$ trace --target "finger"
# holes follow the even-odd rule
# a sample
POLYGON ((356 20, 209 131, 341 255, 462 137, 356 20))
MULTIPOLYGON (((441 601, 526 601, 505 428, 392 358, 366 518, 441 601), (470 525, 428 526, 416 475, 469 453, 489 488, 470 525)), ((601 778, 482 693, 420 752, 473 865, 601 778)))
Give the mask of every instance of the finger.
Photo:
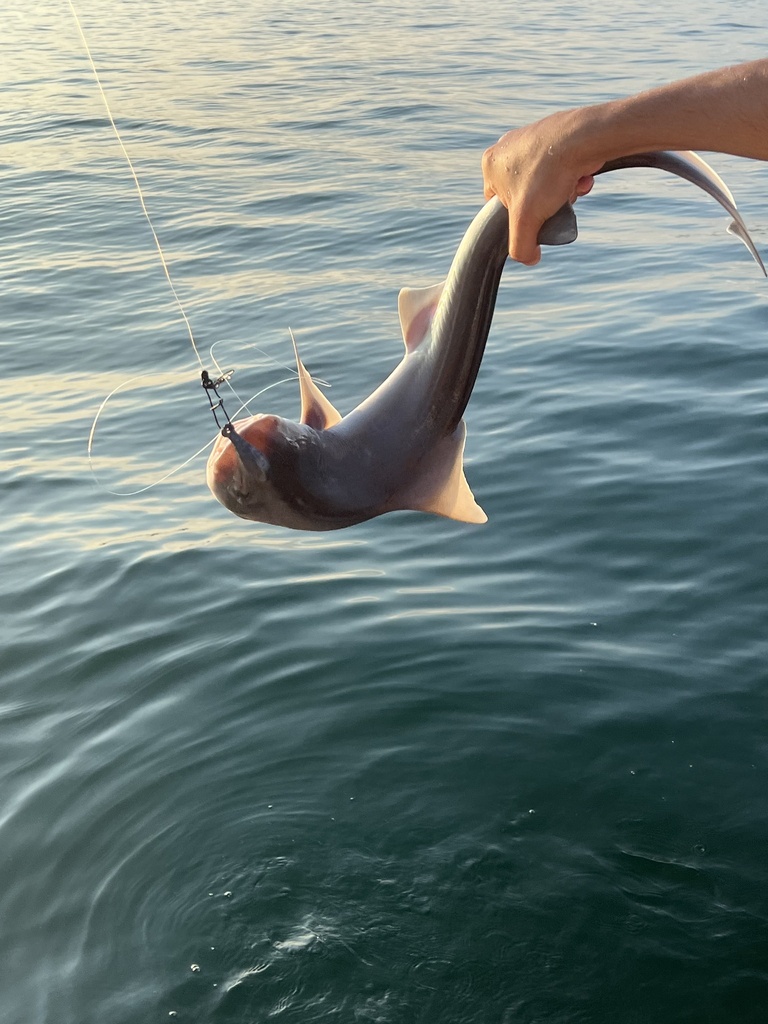
POLYGON ((594 178, 591 177, 587 178, 580 178, 571 194, 570 199, 571 204, 575 203, 578 198, 586 195, 592 190, 594 183, 594 178))
POLYGON ((541 259, 541 249, 537 242, 538 230, 529 230, 527 225, 522 222, 510 211, 509 224, 509 254, 512 259, 525 265, 532 266, 536 265, 541 259))
POLYGON ((491 183, 493 163, 493 147, 490 147, 482 153, 481 164, 484 188, 484 196, 487 201, 495 194, 495 189, 491 183))

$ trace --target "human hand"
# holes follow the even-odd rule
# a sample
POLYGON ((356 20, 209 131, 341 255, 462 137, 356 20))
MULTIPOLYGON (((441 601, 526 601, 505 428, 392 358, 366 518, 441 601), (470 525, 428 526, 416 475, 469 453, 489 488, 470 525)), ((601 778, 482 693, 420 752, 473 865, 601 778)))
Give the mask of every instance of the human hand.
POLYGON ((604 162, 581 154, 571 138, 578 112, 568 111, 553 115, 531 125, 508 132, 484 153, 482 163, 485 199, 496 195, 509 211, 509 253, 512 258, 527 265, 534 265, 539 262, 541 254, 538 237, 542 224, 566 202, 573 202, 590 191, 594 183, 594 174, 604 162))

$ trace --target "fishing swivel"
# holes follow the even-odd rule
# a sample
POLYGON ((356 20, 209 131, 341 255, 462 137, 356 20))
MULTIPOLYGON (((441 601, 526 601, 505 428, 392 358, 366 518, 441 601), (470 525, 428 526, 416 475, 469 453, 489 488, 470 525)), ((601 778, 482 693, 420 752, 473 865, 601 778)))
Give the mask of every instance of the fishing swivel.
POLYGON ((215 381, 211 378, 207 370, 203 369, 201 373, 201 384, 208 398, 210 407, 218 428, 225 437, 230 435, 234 428, 230 418, 224 406, 223 401, 218 392, 218 388, 224 383, 229 381, 234 374, 234 370, 225 371, 215 381), (225 421, 221 424, 218 413, 219 408, 225 421))

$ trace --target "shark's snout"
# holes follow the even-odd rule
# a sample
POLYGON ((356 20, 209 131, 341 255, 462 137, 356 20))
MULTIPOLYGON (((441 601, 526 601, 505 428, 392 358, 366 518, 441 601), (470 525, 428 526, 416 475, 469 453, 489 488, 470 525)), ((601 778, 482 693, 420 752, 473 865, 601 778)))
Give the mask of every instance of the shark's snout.
POLYGON ((264 454, 241 435, 232 424, 228 423, 222 430, 222 436, 228 440, 234 448, 240 461, 245 469, 252 474, 261 482, 267 479, 269 468, 269 462, 264 454))
POLYGON ((312 529, 317 528, 301 509, 294 485, 296 472, 288 468, 289 483, 293 488, 287 498, 283 491, 287 460, 289 465, 296 452, 300 436, 304 429, 276 416, 260 415, 228 425, 216 439, 208 461, 207 480, 210 490, 221 504, 241 518, 259 522, 288 525, 296 529, 312 529))
POLYGON ((275 416, 256 416, 250 419, 226 424, 216 441, 209 457, 207 469, 207 482, 212 492, 221 503, 237 512, 243 504, 254 498, 268 480, 270 468, 269 458, 267 454, 274 430, 275 416))

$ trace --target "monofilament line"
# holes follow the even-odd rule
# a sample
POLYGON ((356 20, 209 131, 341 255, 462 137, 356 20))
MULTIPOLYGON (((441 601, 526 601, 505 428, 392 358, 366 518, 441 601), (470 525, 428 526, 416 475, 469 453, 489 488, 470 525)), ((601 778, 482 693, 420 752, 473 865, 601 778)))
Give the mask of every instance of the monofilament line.
MULTIPOLYGON (((113 396, 136 381, 150 375, 144 374, 123 382, 111 391, 102 402, 94 418, 89 435, 87 448, 89 464, 92 475, 97 484, 110 494, 117 496, 134 496, 145 492, 161 484, 179 472, 215 443, 220 435, 218 433, 200 449, 158 479, 149 484, 134 490, 124 491, 116 491, 106 486, 100 479, 96 471, 93 460, 93 449, 97 425, 102 413, 113 396)), ((253 395, 236 410, 235 417, 241 412, 248 409, 248 402, 253 401, 272 388, 296 379, 294 375, 268 385, 253 395)))
POLYGON ((85 35, 72 0, 67 0, 86 53, 110 123, 130 170, 139 198, 141 206, 154 240, 166 278, 188 333, 190 342, 201 369, 205 368, 197 347, 191 326, 173 282, 163 250, 146 205, 141 186, 138 177, 114 119, 85 35))

